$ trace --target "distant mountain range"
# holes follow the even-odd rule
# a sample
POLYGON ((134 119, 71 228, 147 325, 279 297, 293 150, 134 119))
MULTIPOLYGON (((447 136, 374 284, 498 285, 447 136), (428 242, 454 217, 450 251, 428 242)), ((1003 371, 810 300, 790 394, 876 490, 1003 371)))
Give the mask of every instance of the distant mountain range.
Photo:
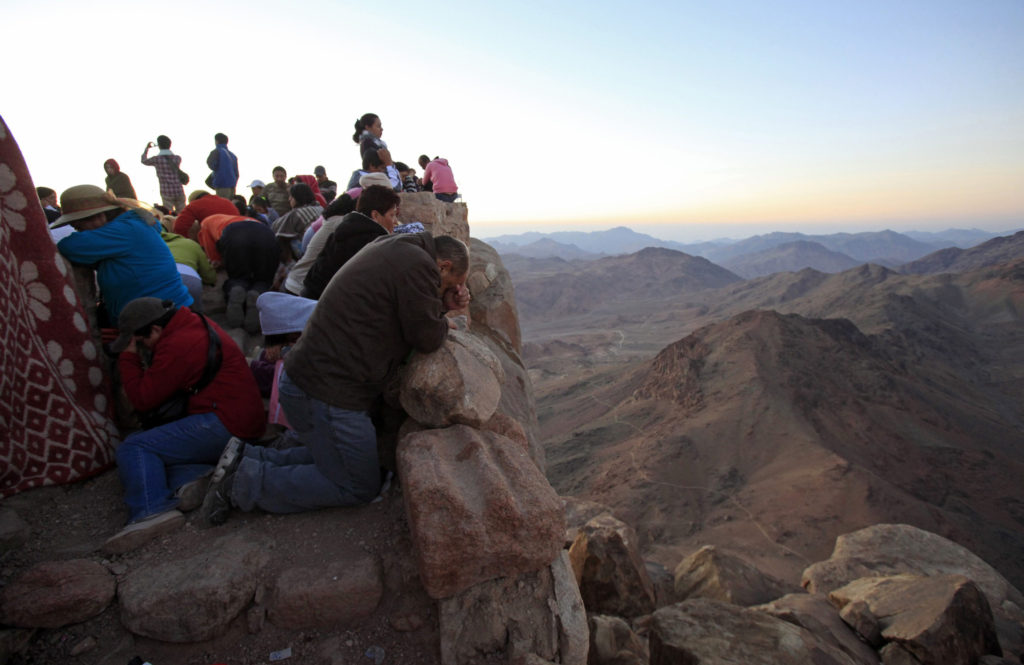
MULTIPOLYGON (((941 232, 917 232, 899 233, 892 231, 815 235, 775 232, 739 240, 721 240, 690 244, 664 240, 623 227, 617 227, 605 231, 593 232, 530 232, 485 239, 513 266, 519 257, 534 259, 561 259, 572 262, 593 260, 602 256, 630 254, 647 247, 665 248, 708 259, 745 278, 759 277, 777 272, 796 271, 806 268, 833 273, 864 263, 872 263, 895 268, 929 255, 938 250, 950 250, 949 257, 1000 235, 978 229, 951 229, 941 232)), ((517 272, 511 265, 510 272, 517 272)))

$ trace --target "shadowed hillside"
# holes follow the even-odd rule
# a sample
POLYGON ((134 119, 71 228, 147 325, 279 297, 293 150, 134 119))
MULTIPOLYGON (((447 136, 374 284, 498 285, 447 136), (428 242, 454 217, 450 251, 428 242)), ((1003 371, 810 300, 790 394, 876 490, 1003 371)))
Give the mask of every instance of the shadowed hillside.
POLYGON ((627 301, 647 300, 718 287, 741 280, 738 276, 702 258, 663 248, 646 248, 634 254, 604 258, 584 264, 572 273, 561 273, 533 279, 516 284, 516 296, 521 318, 527 320, 535 313, 545 317, 556 317, 568 314, 577 314, 627 301))
POLYGON ((868 264, 834 276, 807 270, 738 283, 663 304, 637 326, 620 319, 618 353, 608 353, 608 337, 561 337, 562 351, 546 365, 545 339, 531 340, 526 352, 538 392, 539 413, 552 481, 560 492, 608 503, 637 526, 646 549, 667 561, 699 543, 710 542, 741 549, 765 567, 789 578, 807 562, 828 554, 836 534, 876 522, 905 522, 945 535, 979 552, 1019 585, 1024 579, 1019 552, 1024 550, 1024 423, 1024 260, 957 275, 908 276, 868 264), (676 339, 651 360, 629 360, 627 351, 634 337, 670 334, 674 326, 676 339), (576 347, 583 366, 575 383, 566 368, 576 347))

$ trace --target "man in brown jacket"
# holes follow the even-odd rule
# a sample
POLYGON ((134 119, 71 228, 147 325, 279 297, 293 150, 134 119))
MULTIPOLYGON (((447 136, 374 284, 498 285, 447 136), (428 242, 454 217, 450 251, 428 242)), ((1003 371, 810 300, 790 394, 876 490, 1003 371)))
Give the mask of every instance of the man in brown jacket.
POLYGON ((468 268, 468 248, 458 239, 424 233, 386 236, 366 246, 339 270, 326 288, 299 341, 286 358, 279 385, 280 403, 303 446, 279 450, 250 445, 222 457, 223 481, 210 486, 203 513, 212 524, 224 522, 232 506, 248 511, 256 508, 275 513, 289 513, 334 506, 358 505, 372 501, 379 494, 381 482, 375 431, 368 411, 411 351, 428 353, 440 348, 452 326, 444 312, 464 308, 470 300, 465 284, 468 268))

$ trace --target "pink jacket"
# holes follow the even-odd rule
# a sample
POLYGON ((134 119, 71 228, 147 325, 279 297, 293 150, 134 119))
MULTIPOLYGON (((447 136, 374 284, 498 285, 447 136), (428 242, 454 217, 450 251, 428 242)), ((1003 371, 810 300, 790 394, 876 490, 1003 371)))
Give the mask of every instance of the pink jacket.
POLYGON ((457 193, 458 188, 455 182, 451 168, 448 165, 447 159, 442 158, 438 158, 428 163, 424 171, 422 181, 425 185, 433 181, 433 186, 432 190, 434 193, 449 194, 457 193))

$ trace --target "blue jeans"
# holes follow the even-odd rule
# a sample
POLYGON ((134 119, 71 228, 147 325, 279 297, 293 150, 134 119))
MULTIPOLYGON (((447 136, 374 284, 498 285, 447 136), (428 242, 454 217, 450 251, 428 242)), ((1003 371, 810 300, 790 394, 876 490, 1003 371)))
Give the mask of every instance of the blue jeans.
POLYGON ((155 428, 134 433, 128 436, 116 450, 119 474, 125 493, 125 501, 130 511, 129 524, 176 507, 178 502, 172 493, 179 487, 198 478, 215 465, 225 446, 232 436, 214 412, 189 416, 155 428))
POLYGON ((286 415, 302 446, 280 450, 256 446, 246 446, 243 458, 237 469, 231 491, 232 502, 246 512, 257 508, 274 513, 290 513, 328 507, 360 505, 372 501, 380 491, 380 472, 377 453, 376 432, 367 412, 341 409, 311 397, 290 381, 286 372, 282 372, 279 384, 279 398, 286 415))

